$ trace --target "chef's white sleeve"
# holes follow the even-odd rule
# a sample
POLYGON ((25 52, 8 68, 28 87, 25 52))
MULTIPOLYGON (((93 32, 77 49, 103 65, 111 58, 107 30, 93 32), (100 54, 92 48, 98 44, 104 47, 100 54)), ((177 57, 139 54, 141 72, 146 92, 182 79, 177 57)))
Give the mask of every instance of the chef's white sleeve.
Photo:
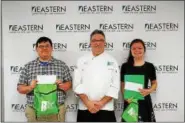
POLYGON ((114 99, 118 99, 118 97, 120 89, 120 72, 118 64, 115 62, 112 70, 112 74, 110 75, 112 75, 110 84, 107 92, 106 95, 107 96, 113 97, 114 99))
POLYGON ((73 87, 73 91, 77 94, 81 94, 85 93, 84 90, 83 84, 82 81, 82 77, 83 71, 82 66, 79 60, 77 62, 77 67, 74 71, 73 87))

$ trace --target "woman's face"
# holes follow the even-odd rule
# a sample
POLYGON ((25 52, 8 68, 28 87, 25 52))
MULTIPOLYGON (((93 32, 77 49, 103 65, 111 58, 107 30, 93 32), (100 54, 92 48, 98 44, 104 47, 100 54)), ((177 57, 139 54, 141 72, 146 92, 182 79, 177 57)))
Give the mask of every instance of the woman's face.
POLYGON ((134 43, 131 47, 131 52, 133 57, 136 58, 142 58, 144 55, 145 51, 144 50, 144 45, 143 47, 142 43, 138 42, 139 43, 134 43))

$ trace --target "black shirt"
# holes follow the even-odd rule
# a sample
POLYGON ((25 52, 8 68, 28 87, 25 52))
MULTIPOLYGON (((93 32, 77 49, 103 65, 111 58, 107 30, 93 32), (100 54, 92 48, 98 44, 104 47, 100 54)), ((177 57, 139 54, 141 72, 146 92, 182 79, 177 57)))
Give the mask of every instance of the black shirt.
POLYGON ((144 88, 148 88, 149 79, 151 81, 156 80, 156 72, 155 68, 153 64, 148 62, 146 62, 141 66, 134 66, 127 63, 123 63, 121 67, 121 81, 124 82, 125 78, 124 79, 125 75, 144 75, 144 88))

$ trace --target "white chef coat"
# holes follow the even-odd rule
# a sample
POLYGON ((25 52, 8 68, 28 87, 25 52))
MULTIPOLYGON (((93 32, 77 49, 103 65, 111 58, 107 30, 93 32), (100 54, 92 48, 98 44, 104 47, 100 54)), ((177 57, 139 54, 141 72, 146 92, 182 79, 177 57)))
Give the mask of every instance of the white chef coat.
MULTIPOLYGON (((77 60, 77 67, 74 72, 74 74, 73 89, 76 94, 83 94, 87 95, 88 99, 94 101, 99 101, 105 96, 109 96, 114 98, 117 99, 120 88, 120 74, 118 65, 116 61, 113 57, 108 54, 104 52, 101 54, 97 56, 93 56, 92 52, 88 54, 87 54, 77 60)), ((114 101, 113 99, 105 105, 101 110, 107 110, 111 111, 114 110, 114 101)), ((81 100, 79 100, 79 109, 82 110, 87 110, 87 108, 81 100)))

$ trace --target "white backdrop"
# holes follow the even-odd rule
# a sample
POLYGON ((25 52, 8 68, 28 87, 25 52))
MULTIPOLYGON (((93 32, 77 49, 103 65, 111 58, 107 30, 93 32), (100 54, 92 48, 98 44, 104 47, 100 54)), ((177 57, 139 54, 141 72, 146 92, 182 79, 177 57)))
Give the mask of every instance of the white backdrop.
MULTIPOLYGON (((184 1, 162 1, 99 1, 13 1, 3 1, 2 4, 3 51, 3 64, 4 104, 5 122, 18 121, 16 122, 26 121, 24 113, 26 99, 25 95, 21 95, 16 91, 16 87, 20 72, 24 64, 36 58, 37 55, 34 49, 34 44, 40 36, 46 36, 52 39, 54 43, 54 51, 53 56, 66 62, 70 68, 72 75, 74 70, 77 58, 90 51, 89 50, 89 41, 90 33, 95 29, 101 29, 106 33, 107 44, 106 51, 113 55, 117 60, 120 65, 124 62, 127 57, 128 53, 129 42, 136 38, 142 38, 146 43, 147 51, 146 56, 146 60, 153 63, 156 67, 158 83, 158 88, 156 92, 152 94, 153 104, 157 121, 184 121, 184 51, 184 1)), ((77 101, 72 91, 69 91, 66 103, 67 108, 66 121, 76 121, 77 101)), ((117 120, 120 121, 120 117, 123 107, 121 97, 116 101, 115 108, 117 120)))

